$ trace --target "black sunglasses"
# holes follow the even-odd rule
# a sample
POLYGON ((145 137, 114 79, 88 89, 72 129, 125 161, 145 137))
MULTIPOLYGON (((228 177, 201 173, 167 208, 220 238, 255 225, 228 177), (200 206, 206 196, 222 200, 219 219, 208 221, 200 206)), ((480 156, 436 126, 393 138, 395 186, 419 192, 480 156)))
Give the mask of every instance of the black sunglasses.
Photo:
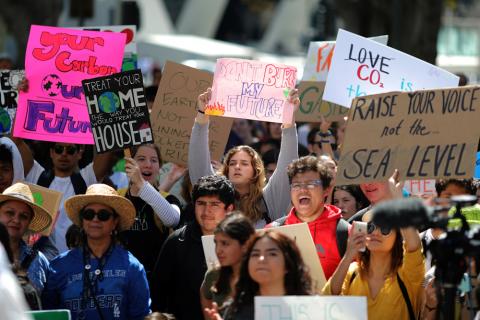
POLYGON ((72 155, 76 153, 78 151, 77 147, 73 146, 67 146, 55 145, 54 148, 54 152, 59 155, 61 155, 66 149, 66 151, 68 155, 72 155))
POLYGON ((87 220, 89 221, 93 220, 96 215, 99 221, 107 221, 113 216, 115 216, 115 214, 105 209, 102 209, 98 211, 98 212, 92 209, 85 209, 80 212, 80 215, 81 219, 87 220))
POLYGON ((374 224, 370 222, 367 225, 367 233, 369 234, 373 233, 375 229, 379 228, 380 231, 382 235, 386 236, 390 234, 391 230, 391 228, 389 227, 379 227, 374 224))

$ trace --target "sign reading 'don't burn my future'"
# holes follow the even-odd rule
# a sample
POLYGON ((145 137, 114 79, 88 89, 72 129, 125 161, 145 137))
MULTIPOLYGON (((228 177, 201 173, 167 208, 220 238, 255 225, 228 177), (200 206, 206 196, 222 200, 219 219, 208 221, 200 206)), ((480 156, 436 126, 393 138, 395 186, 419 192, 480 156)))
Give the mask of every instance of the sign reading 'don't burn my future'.
POLYGON ((399 170, 400 180, 450 178, 469 178, 473 176, 480 129, 477 122, 480 117, 480 85, 467 87, 417 91, 408 93, 392 92, 356 98, 352 103, 336 179, 336 184, 356 184, 371 181, 385 181, 391 176, 395 169, 399 170))
POLYGON ((133 146, 153 142, 150 120, 143 85, 143 78, 140 70, 134 70, 115 74, 105 77, 101 77, 82 81, 84 91, 91 123, 94 140, 97 152, 99 153, 127 148, 133 146))
POLYGON ((205 109, 205 114, 227 117, 282 123, 291 121, 293 114, 293 105, 287 101, 289 91, 295 87, 297 71, 295 67, 283 65, 250 60, 223 58, 217 60, 212 87, 212 97, 205 109))

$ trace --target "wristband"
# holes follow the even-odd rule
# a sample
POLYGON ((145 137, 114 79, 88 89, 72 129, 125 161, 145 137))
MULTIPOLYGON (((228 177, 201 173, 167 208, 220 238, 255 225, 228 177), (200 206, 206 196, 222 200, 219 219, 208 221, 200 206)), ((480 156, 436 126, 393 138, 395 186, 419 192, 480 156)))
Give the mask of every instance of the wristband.
POLYGON ((330 141, 328 140, 323 140, 319 141, 322 143, 326 143, 330 144, 330 141))
POLYGON ((197 109, 197 111, 198 113, 205 114, 205 112, 199 109, 197 109))
POLYGON ((318 135, 323 138, 326 138, 332 136, 332 134, 329 130, 327 133, 318 132, 318 135))

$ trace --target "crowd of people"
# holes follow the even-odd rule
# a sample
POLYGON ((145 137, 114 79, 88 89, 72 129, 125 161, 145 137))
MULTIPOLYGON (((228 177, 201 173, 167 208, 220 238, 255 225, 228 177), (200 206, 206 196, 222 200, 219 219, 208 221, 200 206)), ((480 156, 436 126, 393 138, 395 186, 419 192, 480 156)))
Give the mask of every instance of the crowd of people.
MULTIPOLYGON (((14 272, 30 308, 36 310, 69 309, 73 319, 254 319, 254 296, 321 295, 366 296, 369 319, 383 319, 387 313, 396 319, 434 319, 439 311, 432 270, 436 264, 426 252, 425 244, 442 236, 443 229, 418 230, 413 227, 376 226, 371 219, 377 214, 389 214, 409 205, 412 211, 433 204, 433 196, 407 195, 396 170, 387 181, 350 185, 335 185, 337 163, 347 121, 331 123, 323 118, 321 124, 296 124, 294 119, 282 125, 235 119, 222 164, 210 159, 208 135, 209 116, 203 112, 211 94, 210 88, 198 98, 197 113, 190 137, 188 168, 162 162, 160 150, 154 144, 145 144, 133 149, 131 158, 114 152, 92 155, 92 146, 31 141, 9 136, 0 138, 0 233, 3 246, 0 250, 0 279, 14 272), (278 226, 307 223, 327 282, 321 291, 313 290, 311 274, 294 240, 274 229, 278 226), (27 182, 63 193, 57 218, 36 203, 27 182), (219 264, 211 269, 207 264, 201 238, 206 235, 213 235, 219 264), (351 225, 366 221, 366 232, 355 232, 351 225), (53 224, 54 228, 49 238, 38 234, 53 224), (405 197, 420 197, 409 202, 405 197)), ((437 180, 437 196, 446 199, 454 195, 480 194, 479 181, 474 179, 456 180, 437 180)), ((23 298, 16 291, 10 295, 12 314, 25 308, 23 298)), ((288 98, 297 109, 300 102, 297 89, 292 89, 288 98)), ((460 306, 474 308, 476 302, 462 296, 457 302, 460 306)), ((480 208, 477 204, 466 215, 474 225, 480 208)), ((13 286, 5 286, 1 280, 0 291, 17 289, 13 286)))

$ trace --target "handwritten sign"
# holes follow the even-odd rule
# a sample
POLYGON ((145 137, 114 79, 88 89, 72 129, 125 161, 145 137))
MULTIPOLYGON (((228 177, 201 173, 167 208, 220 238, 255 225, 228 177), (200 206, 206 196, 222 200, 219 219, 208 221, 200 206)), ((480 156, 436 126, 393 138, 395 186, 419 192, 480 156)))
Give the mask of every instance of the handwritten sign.
MULTIPOLYGON (((328 72, 330 68, 333 55, 335 47, 335 41, 312 41, 309 45, 302 80, 305 81, 319 81, 326 82, 328 72)), ((386 46, 388 39, 388 35, 383 35, 381 36, 369 38, 370 39, 378 42, 386 46)))
MULTIPOLYGON (((167 61, 164 68, 162 77, 151 114, 152 128, 156 145, 160 148, 163 160, 179 164, 188 167, 188 149, 190 137, 196 114, 197 98, 211 86, 213 77, 211 73, 199 70, 169 61, 167 61)), ((233 120, 227 118, 211 117, 209 127, 209 149, 211 153, 211 159, 219 161, 223 155, 233 120)))
POLYGON ((115 25, 113 26, 92 26, 80 28, 80 29, 88 31, 116 32, 123 33, 126 35, 126 42, 125 46, 123 59, 122 64, 122 71, 127 71, 137 69, 138 58, 136 40, 136 25, 115 25))
POLYGON ((474 177, 478 179, 480 179, 480 152, 477 152, 477 156, 476 160, 475 171, 474 177))
POLYGON ((371 181, 385 181, 393 173, 395 168, 399 169, 401 180, 452 178, 469 178, 473 176, 480 128, 478 121, 480 117, 480 86, 465 87, 449 89, 425 90, 413 92, 393 92, 356 98, 352 103, 336 179, 338 185, 355 184, 371 181))
POLYGON ((97 153, 102 153, 108 151, 120 150, 145 143, 153 143, 153 138, 143 84, 142 74, 140 70, 134 70, 115 74, 105 77, 100 77, 82 81, 94 138, 97 153))
POLYGON ((228 117, 282 123, 291 121, 293 114, 293 105, 287 102, 288 93, 296 85, 296 68, 291 66, 249 60, 224 58, 217 60, 212 89, 212 97, 205 110, 205 114, 228 117))
POLYGON ((20 82, 24 77, 24 70, 0 70, 0 136, 10 133, 12 129, 14 120, 17 107, 18 93, 17 87, 20 82))
POLYGON ((409 180, 405 181, 404 188, 408 191, 410 195, 415 196, 433 195, 436 196, 436 192, 435 185, 436 181, 433 179, 426 179, 424 180, 409 180))
POLYGON ((337 38, 335 52, 332 59, 331 68, 328 74, 323 99, 349 108, 352 100, 356 97, 391 91, 414 91, 424 89, 429 89, 458 86, 459 78, 452 74, 435 66, 397 50, 360 36, 340 29, 337 38))
POLYGON ((120 33, 87 31, 32 25, 26 52, 26 76, 29 80, 29 93, 20 93, 14 132, 14 136, 30 139, 85 144, 93 144, 93 140, 88 113, 81 84, 81 80, 113 74, 120 70, 125 44, 125 35, 120 33))
POLYGON ((55 225, 59 212, 59 208, 63 193, 43 187, 39 186, 35 184, 26 183, 29 187, 32 193, 35 203, 40 206, 44 208, 50 215, 52 219, 52 222, 49 227, 41 232, 42 235, 49 236, 51 232, 55 225))
POLYGON ((322 98, 325 84, 324 82, 310 81, 301 81, 298 87, 300 100, 300 105, 298 110, 295 115, 296 122, 321 122, 321 117, 323 116, 330 121, 337 121, 341 120, 348 115, 349 109, 323 100, 322 98))
POLYGON ((280 296, 276 297, 272 296, 255 296, 254 300, 255 320, 276 320, 280 319, 297 320, 305 320, 309 319, 322 320, 342 319, 361 320, 367 320, 367 301, 366 297, 358 296, 280 296))

